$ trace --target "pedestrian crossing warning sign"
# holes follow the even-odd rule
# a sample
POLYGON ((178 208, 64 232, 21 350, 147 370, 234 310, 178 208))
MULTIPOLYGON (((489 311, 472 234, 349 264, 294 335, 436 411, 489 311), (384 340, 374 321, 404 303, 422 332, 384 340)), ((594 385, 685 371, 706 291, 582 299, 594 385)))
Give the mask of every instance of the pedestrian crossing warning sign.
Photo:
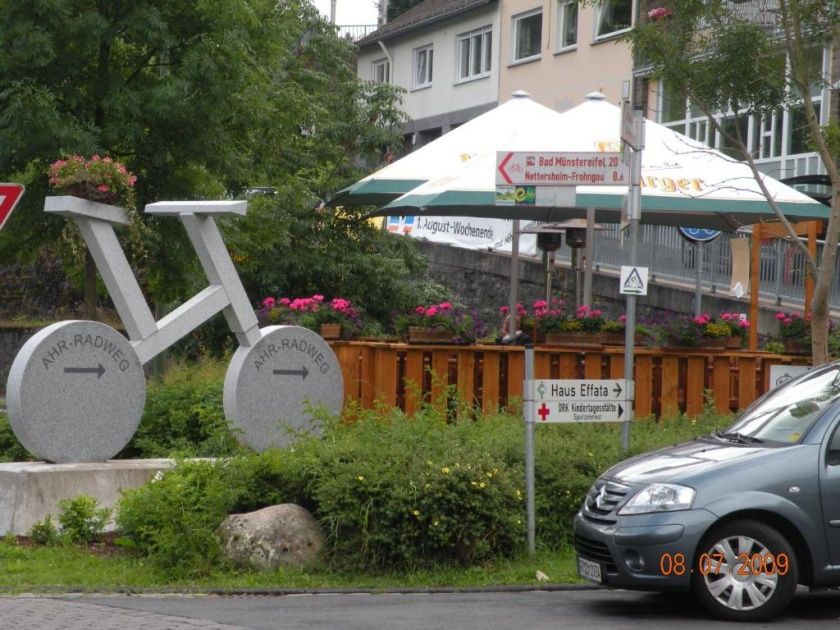
POLYGON ((647 295, 648 281, 648 267, 621 266, 620 279, 620 294, 647 295))

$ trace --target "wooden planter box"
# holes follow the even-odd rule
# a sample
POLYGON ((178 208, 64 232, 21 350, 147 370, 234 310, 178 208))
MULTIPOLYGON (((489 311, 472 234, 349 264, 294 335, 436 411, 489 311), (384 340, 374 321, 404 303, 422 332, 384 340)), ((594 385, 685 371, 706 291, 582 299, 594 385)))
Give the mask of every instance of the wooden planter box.
POLYGON ((341 335, 341 324, 329 323, 325 323, 320 325, 320 333, 322 338, 326 340, 336 340, 340 339, 341 335))
POLYGON ((413 326, 408 326, 408 343, 427 343, 429 344, 452 343, 452 333, 448 330, 444 328, 436 328, 413 326))
POLYGON ((547 332, 545 335, 545 345, 571 346, 602 346, 600 333, 572 332, 547 332))

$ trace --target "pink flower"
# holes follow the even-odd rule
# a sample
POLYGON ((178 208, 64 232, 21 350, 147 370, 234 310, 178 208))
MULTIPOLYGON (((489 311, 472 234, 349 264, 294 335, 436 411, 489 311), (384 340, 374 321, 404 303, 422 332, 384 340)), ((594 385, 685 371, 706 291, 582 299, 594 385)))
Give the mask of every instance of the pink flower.
POLYGON ((740 328, 749 328, 750 326, 750 322, 746 319, 740 319, 738 320, 740 328))
POLYGON ((543 309, 547 308, 548 304, 545 300, 536 300, 533 305, 535 309, 543 309))
POLYGON ((500 313, 504 315, 507 315, 509 311, 509 306, 505 305, 505 306, 500 307, 500 313))
POLYGON ((438 314, 438 309, 436 306, 432 305, 426 311, 426 315, 429 316, 434 316, 438 314))
POLYGON ((439 303, 439 308, 444 311, 448 311, 452 308, 450 302, 444 302, 440 304, 439 303))
POLYGON ((289 305, 291 301, 289 298, 281 298, 279 301, 280 304, 284 306, 289 306, 289 305))
POLYGON ((426 313, 426 309, 422 306, 417 306, 415 310, 415 312, 419 314, 420 315, 425 315, 426 313))
POLYGON ((782 323, 786 325, 788 325, 792 323, 793 321, 793 319, 788 317, 782 319, 782 323))
POLYGON ((324 296, 319 294, 314 294, 311 299, 317 302, 323 302, 324 298, 324 296))
POLYGON ((618 321, 622 324, 626 324, 627 318, 627 316, 625 315, 621 315, 618 319, 618 321))
POLYGON ((106 193, 109 191, 109 187, 104 184, 102 184, 96 187, 99 192, 106 193))
POLYGON ((262 306, 265 308, 273 308, 275 304, 275 298, 271 297, 266 297, 262 302, 262 306))
POLYGON ((103 162, 107 163, 111 163, 112 162, 112 158, 109 156, 107 156, 103 158, 103 162))
POLYGON ((787 318, 786 314, 782 312, 778 312, 775 316, 775 319, 779 320, 783 320, 787 318))
POLYGON ((734 315, 729 313, 722 313, 721 315, 721 319, 725 321, 728 321, 734 318, 734 315))
POLYGON ((651 9, 648 13, 648 18, 654 21, 661 19, 668 16, 672 15, 672 11, 666 7, 656 7, 658 8, 651 9))
POLYGON ((603 312, 601 310, 597 309, 591 311, 591 316, 593 317, 597 317, 601 316, 603 312))

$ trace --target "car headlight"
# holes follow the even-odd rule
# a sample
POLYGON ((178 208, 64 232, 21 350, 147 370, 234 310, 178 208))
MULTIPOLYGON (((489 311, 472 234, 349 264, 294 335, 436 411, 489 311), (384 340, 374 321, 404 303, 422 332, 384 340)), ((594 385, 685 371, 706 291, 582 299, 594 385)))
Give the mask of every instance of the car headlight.
POLYGON ((685 510, 690 509, 695 496, 695 490, 689 487, 670 483, 653 483, 646 487, 635 495, 619 510, 618 514, 623 515, 641 514, 655 512, 685 510))

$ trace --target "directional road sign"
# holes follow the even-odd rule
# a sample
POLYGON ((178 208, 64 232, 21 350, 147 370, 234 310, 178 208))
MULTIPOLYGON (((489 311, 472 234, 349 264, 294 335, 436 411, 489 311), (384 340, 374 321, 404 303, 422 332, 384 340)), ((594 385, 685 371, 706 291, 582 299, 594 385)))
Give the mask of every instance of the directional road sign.
POLYGON ((515 152, 497 151, 496 185, 513 186, 578 186, 593 185, 602 186, 609 185, 626 186, 629 182, 629 168, 621 161, 621 154, 617 152, 604 153, 558 152, 515 152))
POLYGON ((532 407, 534 416, 531 420, 537 423, 585 423, 622 421, 627 410, 633 399, 632 383, 623 379, 603 380, 588 379, 582 380, 555 379, 526 381, 526 395, 533 403, 532 407))

